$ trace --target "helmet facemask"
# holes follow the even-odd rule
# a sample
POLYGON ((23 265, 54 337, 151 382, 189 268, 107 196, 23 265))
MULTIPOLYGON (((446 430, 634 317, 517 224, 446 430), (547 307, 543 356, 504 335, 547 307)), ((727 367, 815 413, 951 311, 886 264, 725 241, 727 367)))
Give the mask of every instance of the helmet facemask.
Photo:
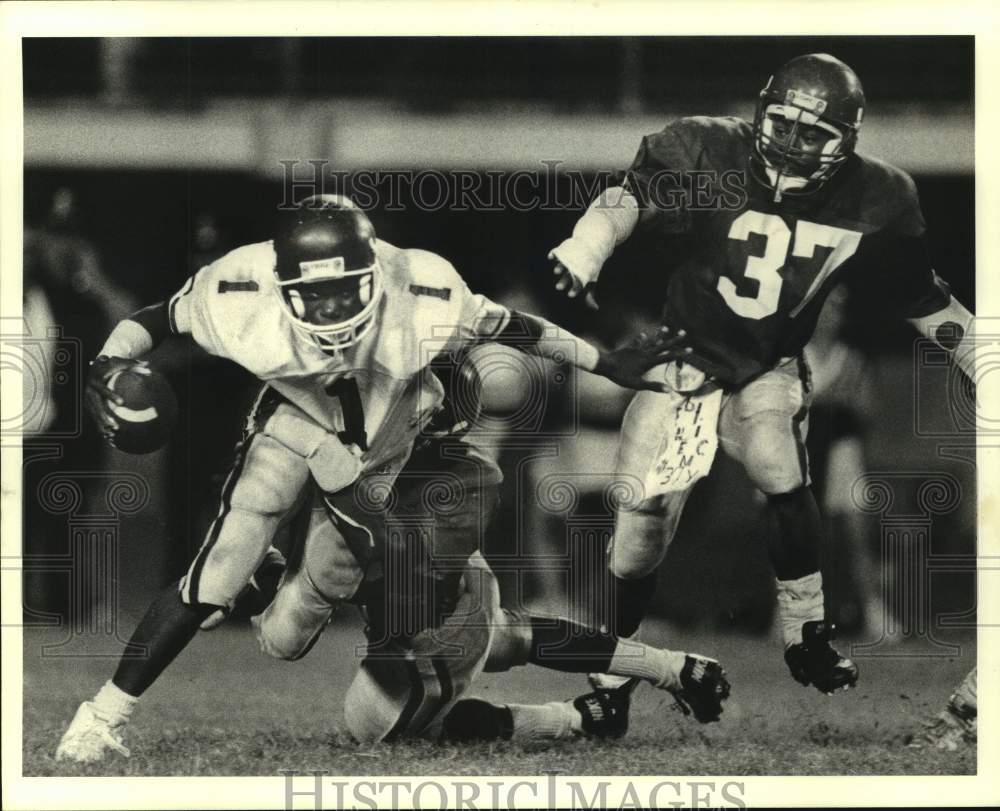
POLYGON ((788 90, 783 97, 771 91, 770 84, 761 92, 754 123, 751 168, 757 180, 773 190, 775 202, 780 202, 784 196, 799 197, 815 193, 836 173, 854 150, 861 118, 861 109, 855 122, 840 122, 823 115, 826 105, 825 101, 794 90, 788 90), (815 127, 830 136, 820 151, 808 151, 796 145, 801 127, 815 127), (782 138, 775 133, 775 124, 784 121, 788 129, 782 138))
POLYGON ((275 289, 291 324, 301 333, 308 336, 324 351, 330 353, 346 349, 359 343, 374 326, 377 307, 383 294, 382 272, 377 258, 371 266, 346 271, 343 257, 299 262, 301 277, 289 280, 278 279, 275 289), (315 295, 324 300, 334 296, 342 300, 350 293, 355 303, 349 315, 328 322, 316 312, 311 300, 315 295))

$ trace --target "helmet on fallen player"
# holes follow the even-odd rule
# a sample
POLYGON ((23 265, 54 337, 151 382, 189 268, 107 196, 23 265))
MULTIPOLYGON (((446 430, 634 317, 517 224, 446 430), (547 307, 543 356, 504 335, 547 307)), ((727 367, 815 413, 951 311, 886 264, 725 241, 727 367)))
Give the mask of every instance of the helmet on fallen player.
POLYGON ((792 59, 774 74, 760 93, 753 128, 753 143, 750 165, 754 178, 774 191, 774 199, 807 195, 819 190, 837 171, 854 151, 865 107, 865 97, 860 81, 852 69, 841 61, 827 54, 809 54, 792 59), (829 137, 819 150, 807 150, 798 146, 799 135, 808 128, 813 132, 819 131, 829 137))
POLYGON ((343 350, 360 342, 374 325, 378 306, 383 293, 382 272, 375 249, 375 230, 365 213, 346 197, 324 194, 307 198, 286 215, 286 221, 274 241, 276 288, 285 311, 295 328, 313 338, 325 351, 343 350), (312 301, 338 301, 335 318, 320 317, 312 301))

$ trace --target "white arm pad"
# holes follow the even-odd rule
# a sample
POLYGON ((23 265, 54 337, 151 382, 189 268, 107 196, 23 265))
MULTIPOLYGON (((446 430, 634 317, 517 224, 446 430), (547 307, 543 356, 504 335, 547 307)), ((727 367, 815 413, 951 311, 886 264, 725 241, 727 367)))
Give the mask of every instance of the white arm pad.
POLYGON ((606 189, 590 206, 574 227, 573 235, 551 251, 549 256, 563 264, 584 286, 596 281, 604 264, 617 246, 630 236, 639 219, 639 204, 635 197, 623 187, 617 186, 606 189))
POLYGON ((938 312, 925 316, 907 320, 921 333, 952 354, 952 362, 960 368, 972 382, 976 384, 975 369, 976 356, 975 329, 975 317, 952 295, 949 304, 938 312))
POLYGON ((111 334, 106 341, 99 354, 114 357, 133 359, 137 359, 153 349, 154 345, 153 339, 149 332, 139 323, 130 319, 125 319, 117 324, 111 334))

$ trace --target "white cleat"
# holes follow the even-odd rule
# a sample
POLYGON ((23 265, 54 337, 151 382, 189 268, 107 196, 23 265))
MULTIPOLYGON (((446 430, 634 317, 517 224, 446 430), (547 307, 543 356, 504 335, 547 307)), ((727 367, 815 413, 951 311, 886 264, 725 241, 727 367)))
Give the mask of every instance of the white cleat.
POLYGON ((113 723, 97 715, 91 702, 84 702, 80 706, 60 742, 55 754, 56 760, 68 760, 80 763, 94 763, 103 759, 107 750, 113 750, 126 757, 130 757, 130 751, 123 743, 121 733, 125 725, 124 721, 113 723))

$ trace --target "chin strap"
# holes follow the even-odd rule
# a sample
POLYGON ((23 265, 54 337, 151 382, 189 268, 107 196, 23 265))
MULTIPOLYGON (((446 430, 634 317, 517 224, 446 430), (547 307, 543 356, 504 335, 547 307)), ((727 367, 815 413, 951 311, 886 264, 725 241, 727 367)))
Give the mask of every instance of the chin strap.
POLYGON ((774 193, 773 202, 781 202, 785 192, 804 188, 810 181, 807 179, 791 175, 784 174, 773 168, 768 166, 765 169, 774 193))

